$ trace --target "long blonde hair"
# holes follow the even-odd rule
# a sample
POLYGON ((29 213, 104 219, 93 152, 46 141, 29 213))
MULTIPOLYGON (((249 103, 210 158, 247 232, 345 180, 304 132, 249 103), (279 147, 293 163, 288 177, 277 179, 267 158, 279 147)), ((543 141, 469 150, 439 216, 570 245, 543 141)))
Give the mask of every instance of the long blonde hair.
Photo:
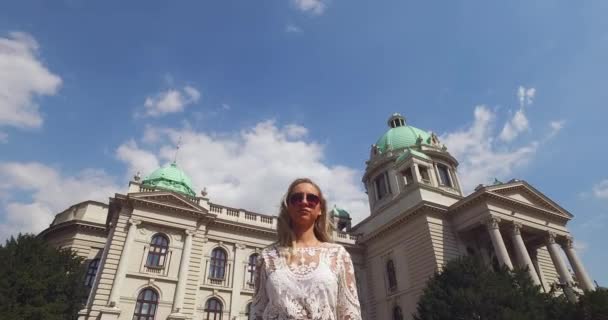
POLYGON ((320 201, 321 215, 316 220, 314 224, 314 233, 318 240, 322 242, 333 242, 332 236, 333 226, 332 222, 327 213, 327 204, 320 187, 309 178, 297 178, 289 186, 286 193, 282 199, 280 207, 280 211, 277 225, 278 245, 285 247, 294 247, 295 235, 292 228, 292 221, 288 211, 288 199, 291 193, 296 186, 302 183, 306 183, 310 184, 316 188, 319 194, 320 201))

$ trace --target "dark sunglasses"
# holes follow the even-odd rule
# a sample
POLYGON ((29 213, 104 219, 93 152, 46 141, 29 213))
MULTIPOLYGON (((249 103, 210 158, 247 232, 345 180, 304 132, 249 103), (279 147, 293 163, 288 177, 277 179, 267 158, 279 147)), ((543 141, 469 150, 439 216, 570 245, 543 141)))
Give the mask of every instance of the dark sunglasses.
POLYGON ((288 201, 289 199, 289 204, 294 206, 302 204, 306 198, 307 206, 315 208, 314 207, 320 203, 320 197, 314 194, 308 193, 294 193, 289 196, 288 201))

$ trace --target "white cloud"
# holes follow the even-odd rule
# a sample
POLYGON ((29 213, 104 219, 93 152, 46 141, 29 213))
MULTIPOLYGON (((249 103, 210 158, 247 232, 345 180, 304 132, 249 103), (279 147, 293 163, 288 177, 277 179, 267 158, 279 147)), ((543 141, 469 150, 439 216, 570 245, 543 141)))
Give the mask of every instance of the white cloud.
MULTIPOLYGON (((134 140, 129 140, 118 147, 116 151, 116 155, 118 159, 128 164, 127 175, 130 178, 138 172, 144 176, 151 173, 155 169, 159 168, 159 161, 154 155, 139 148, 137 144, 134 140)), ((158 139, 160 139, 160 135, 162 134, 150 127, 145 130, 144 139, 149 139, 149 135, 153 135, 158 139)), ((151 143, 158 142, 159 140, 150 140, 147 142, 151 143)))
POLYGON ((320 15, 323 14, 327 6, 327 0, 292 0, 293 4, 295 5, 297 9, 304 12, 308 12, 316 15, 320 15))
POLYGON ((231 106, 229 104, 223 103, 221 107, 222 107, 223 110, 230 110, 231 108, 231 106))
POLYGON ((60 77, 50 72, 42 63, 38 55, 39 46, 35 39, 27 33, 14 32, 5 38, 0 36, 0 126, 10 126, 22 128, 38 128, 42 126, 43 120, 39 112, 39 107, 36 101, 36 97, 56 94, 62 82, 60 77))
POLYGON ((302 31, 302 29, 301 28, 297 26, 292 24, 288 24, 285 28, 285 32, 290 33, 301 33, 302 31))
POLYGON ((10 162, 0 164, 0 191, 5 195, 3 199, 1 215, 3 219, 0 223, 0 239, 4 239, 10 235, 20 232, 39 232, 50 225, 55 214, 76 203, 86 200, 95 200, 107 203, 109 197, 115 193, 120 191, 119 186, 115 184, 114 179, 102 171, 90 169, 83 170, 73 175, 63 175, 56 169, 41 163, 33 162, 28 163, 10 162), (15 199, 18 194, 23 191, 32 196, 30 200, 15 199))
POLYGON ((196 103, 200 100, 200 92, 195 88, 190 86, 186 86, 182 89, 170 89, 153 96, 147 97, 144 103, 145 111, 145 115, 156 117, 166 114, 179 112, 183 111, 186 106, 196 103))
POLYGON ((302 126, 294 124, 289 124, 285 126, 285 132, 287 136, 287 137, 296 139, 299 138, 305 137, 308 133, 308 129, 302 126))
POLYGON ((608 199, 608 179, 604 179, 597 184, 593 187, 593 194, 596 198, 603 199, 608 199))
POLYGON ((510 142, 514 140, 518 135, 525 131, 529 130, 529 122, 525 113, 525 107, 531 105, 535 96, 536 92, 536 88, 526 88, 521 85, 518 89, 517 95, 519 102, 519 110, 516 111, 511 119, 505 123, 501 132, 499 136, 500 139, 506 142, 510 142))
MULTIPOLYGON (((324 163, 324 147, 317 142, 304 140, 308 130, 301 126, 293 124, 279 127, 272 121, 264 121, 251 128, 229 135, 216 135, 211 133, 194 131, 190 128, 174 129, 149 129, 158 131, 154 134, 164 137, 154 150, 144 150, 132 141, 128 141, 118 148, 119 158, 132 168, 152 167, 153 159, 162 164, 173 161, 175 146, 181 137, 181 145, 177 163, 193 180, 195 187, 199 190, 206 187, 213 202, 242 208, 268 214, 278 214, 278 206, 283 193, 290 182, 297 177, 308 176, 319 183, 330 202, 342 207, 351 212, 353 219, 359 221, 370 213, 367 200, 360 181, 361 172, 345 166, 332 166, 324 163), (148 159, 145 165, 138 160, 142 156, 148 159), (139 156, 125 156, 136 152, 139 156)), ((142 174, 149 174, 152 168, 142 174)))
POLYGON ((7 143, 8 143, 8 134, 4 132, 0 132, 0 143, 4 144, 7 143))
POLYGON ((564 127, 565 125, 565 120, 561 120, 557 121, 551 121, 549 125, 551 130, 549 136, 552 137, 559 133, 564 127))
POLYGON ((460 179, 466 192, 470 192, 478 183, 488 183, 496 177, 503 179, 513 173, 515 169, 531 160, 534 156, 538 147, 539 143, 534 141, 521 146, 513 146, 496 140, 493 126, 496 119, 496 114, 485 106, 481 105, 475 108, 473 124, 467 128, 442 135, 441 139, 453 156, 460 161, 459 172, 460 179))

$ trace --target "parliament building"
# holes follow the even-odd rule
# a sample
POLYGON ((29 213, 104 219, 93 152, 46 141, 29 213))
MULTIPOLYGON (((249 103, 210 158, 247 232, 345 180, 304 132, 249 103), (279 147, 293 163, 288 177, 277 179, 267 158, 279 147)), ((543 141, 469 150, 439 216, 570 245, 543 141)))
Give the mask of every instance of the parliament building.
MULTIPOLYGON (((547 292, 557 282, 567 295, 575 290, 594 290, 595 286, 573 247, 573 237, 567 226, 573 215, 525 181, 515 179, 490 185, 480 185, 470 194, 464 195, 457 172, 458 162, 434 134, 409 125, 400 114, 389 117, 387 131, 372 145, 362 181, 369 197, 369 215, 353 226, 346 208, 332 208, 331 214, 337 227, 333 234, 335 242, 342 244, 352 255, 364 320, 411 319, 427 280, 449 260, 462 255, 478 255, 490 265, 527 266, 532 280, 547 292)), ((205 192, 197 194, 189 177, 174 162, 142 177, 135 176, 124 192, 117 193, 106 202, 84 201, 58 213, 50 226, 39 235, 59 248, 70 248, 85 259, 87 273, 84 281, 90 292, 84 308, 79 313, 79 320, 162 320, 166 319, 219 320, 247 319, 254 290, 253 281, 256 260, 261 250, 275 241, 277 213, 259 213, 215 203, 205 192)))

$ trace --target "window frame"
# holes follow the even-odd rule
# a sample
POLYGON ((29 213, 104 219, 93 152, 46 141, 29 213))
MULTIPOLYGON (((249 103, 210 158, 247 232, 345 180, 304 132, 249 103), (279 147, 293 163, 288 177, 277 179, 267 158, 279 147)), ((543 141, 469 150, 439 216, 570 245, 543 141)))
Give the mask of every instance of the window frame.
POLYGON ((415 181, 413 171, 414 171, 412 165, 401 171, 402 177, 403 175, 404 181, 406 186, 409 185, 413 184, 415 181))
POLYGON ((376 191, 376 200, 380 200, 385 198, 387 195, 391 194, 391 189, 388 174, 386 171, 376 176, 373 181, 374 183, 374 187, 376 191), (380 181, 384 182, 383 184, 385 193, 381 194, 380 193, 380 181))
POLYGON ((249 285, 253 285, 255 280, 255 274, 257 263, 257 259, 259 259, 259 254, 257 253, 251 253, 253 254, 249 255, 247 267, 248 279, 247 284, 249 285))
POLYGON ((395 291, 397 288, 397 281, 394 263, 393 259, 388 259, 386 263, 386 271, 388 283, 389 291, 395 291))
POLYGON ((148 253, 145 266, 149 268, 162 269, 166 266, 169 249, 170 242, 168 236, 161 233, 157 233, 152 236, 149 246, 148 253), (155 239, 160 239, 165 241, 165 243, 156 243, 159 241, 155 239))
POLYGON ((132 319, 135 320, 154 320, 158 310, 159 300, 159 294, 157 290, 152 287, 147 287, 142 289, 138 295, 132 319), (150 299, 146 299, 146 292, 150 291, 152 295, 150 299), (148 304, 147 313, 142 313, 143 307, 148 304))
POLYGON ((95 258, 90 261, 87 267, 87 270, 85 276, 85 286, 88 288, 92 288, 92 287, 94 283, 97 272, 99 268, 99 264, 100 260, 99 258, 95 258))
POLYGON ((219 298, 215 297, 211 297, 206 301, 204 310, 205 316, 205 320, 222 320, 223 312, 223 304, 219 298), (212 309, 210 307, 210 302, 214 301, 216 308, 212 309), (210 317, 213 316, 213 318, 210 317))
POLYGON ((431 178, 430 169, 428 166, 420 164, 418 164, 417 167, 418 167, 418 171, 420 174, 420 181, 426 184, 430 184, 432 183, 431 178), (424 178, 423 173, 425 171, 427 178, 424 178))
POLYGON ((208 273, 209 278, 218 280, 222 280, 226 277, 227 257, 227 251, 221 247, 217 247, 212 250, 211 255, 209 262, 209 275, 208 273), (220 253, 224 256, 222 257, 216 255, 220 253), (220 273, 221 270, 221 275, 220 273))
POLYGON ((397 305, 393 307, 393 320, 403 320, 403 313, 401 307, 398 305, 397 305))
POLYGON ((455 188, 454 185, 455 185, 452 177, 451 172, 450 166, 447 165, 439 162, 436 165, 439 185, 444 187, 455 188), (448 180, 448 181, 447 185, 444 180, 444 176, 442 174, 442 169, 445 169, 445 174, 448 180))

